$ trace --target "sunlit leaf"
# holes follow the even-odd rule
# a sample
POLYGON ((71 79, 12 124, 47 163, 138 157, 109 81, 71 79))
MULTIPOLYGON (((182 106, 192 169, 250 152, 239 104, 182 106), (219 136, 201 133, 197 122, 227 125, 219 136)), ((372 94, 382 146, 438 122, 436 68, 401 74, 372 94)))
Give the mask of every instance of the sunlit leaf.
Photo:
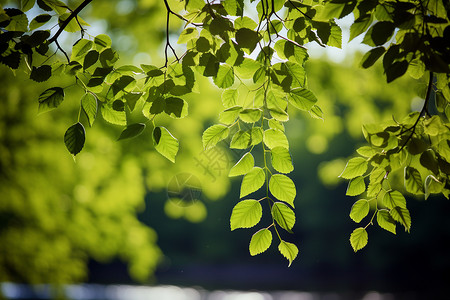
POLYGON ((406 208, 406 200, 404 196, 398 191, 390 191, 386 193, 385 194, 382 201, 383 205, 390 209, 394 209, 393 208, 398 206, 404 208, 406 208))
POLYGON ((279 202, 275 202, 272 207, 271 212, 274 219, 280 227, 284 229, 289 232, 293 232, 291 230, 295 224, 296 218, 295 220, 295 215, 291 208, 290 208, 286 205, 283 203, 279 202))
POLYGON ((292 243, 287 242, 283 240, 281 240, 279 245, 278 248, 279 252, 286 258, 288 259, 289 263, 288 267, 292 264, 293 260, 297 257, 298 253, 298 249, 296 245, 292 243))
POLYGON ((364 228, 360 227, 361 228, 356 228, 352 233, 350 237, 350 242, 353 249, 356 252, 366 246, 368 241, 368 236, 367 232, 364 228))
POLYGON ((249 194, 250 194, 256 191, 262 187, 265 181, 265 173, 263 169, 259 167, 253 167, 244 177, 242 181, 240 192, 240 198, 242 198, 249 194))
POLYGON ((358 177, 351 179, 348 186, 346 193, 346 195, 351 196, 356 196, 361 194, 366 191, 366 186, 364 180, 364 179, 362 176, 358 176, 358 177))
POLYGON ((230 177, 242 175, 247 174, 254 166, 254 160, 253 155, 249 152, 247 152, 247 153, 243 155, 241 159, 231 168, 228 176, 230 177))
POLYGON ((272 165, 274 169, 281 173, 289 173, 293 171, 294 167, 292 163, 292 160, 289 152, 290 151, 283 147, 276 147, 272 149, 271 148, 271 153, 272 165))
POLYGON ((365 158, 357 157, 349 160, 344 170, 340 175, 340 177, 347 179, 351 179, 362 175, 366 172, 368 164, 368 163, 365 158))
POLYGON ((269 129, 264 131, 263 138, 264 143, 268 148, 272 149, 276 147, 282 147, 288 149, 289 149, 289 143, 285 134, 281 130, 275 129, 269 129))
POLYGON ((279 200, 284 201, 294 207, 294 201, 296 194, 296 188, 294 182, 290 178, 285 175, 281 174, 275 174, 271 176, 269 183, 269 189, 273 196, 279 200))
POLYGON ((179 143, 177 139, 164 127, 155 127, 153 131, 153 143, 156 150, 162 155, 168 159, 175 164, 175 158, 178 152, 179 147, 179 143))
POLYGON ((361 222, 361 220, 367 216, 369 212, 370 208, 369 202, 365 199, 361 199, 361 200, 356 201, 353 205, 351 209, 350 216, 351 219, 357 223, 361 222))
POLYGON ((95 120, 97 113, 97 100, 95 96, 90 93, 87 93, 81 97, 81 105, 88 119, 89 125, 92 126, 95 120))
POLYGON ((390 214, 388 210, 384 209, 380 209, 377 213, 377 222, 380 227, 394 234, 396 234, 396 226, 395 221, 390 214))
POLYGON ((262 207, 258 200, 248 199, 249 200, 244 200, 237 203, 233 209, 231 214, 230 221, 231 230, 234 230, 238 228, 249 228, 255 226, 260 220, 262 216, 262 207))
POLYGON ((229 129, 228 127, 224 125, 216 124, 206 129, 203 134, 202 137, 203 146, 205 150, 209 149, 213 147, 219 142, 224 139, 228 137, 229 133, 229 129))
POLYGON ((411 227, 411 217, 408 209, 402 207, 398 207, 398 206, 390 210, 390 214, 394 220, 400 223, 404 226, 406 231, 409 232, 411 227))
POLYGON ((272 242, 272 234, 269 229, 265 228, 264 228, 255 233, 250 240, 249 249, 251 255, 254 256, 261 253, 265 252, 270 246, 272 242))

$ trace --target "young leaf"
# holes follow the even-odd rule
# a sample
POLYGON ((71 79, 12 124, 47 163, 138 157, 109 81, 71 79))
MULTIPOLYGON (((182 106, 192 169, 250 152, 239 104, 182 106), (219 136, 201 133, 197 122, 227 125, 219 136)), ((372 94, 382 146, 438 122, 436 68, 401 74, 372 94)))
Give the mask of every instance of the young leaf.
POLYGON ((230 108, 235 106, 238 105, 238 91, 235 89, 228 89, 223 92, 221 97, 223 106, 226 108, 230 108))
POLYGON ((84 57, 92 47, 93 43, 92 41, 85 39, 81 39, 73 46, 72 51, 71 58, 70 61, 77 60, 84 57))
POLYGON ((282 147, 288 149, 289 149, 289 143, 285 134, 281 131, 277 129, 269 129, 264 131, 263 138, 264 143, 268 148, 272 149, 276 147, 282 147))
POLYGON ((258 200, 249 199, 247 200, 243 200, 236 204, 232 211, 230 219, 230 225, 232 231, 238 228, 249 228, 255 226, 260 220, 262 216, 262 207, 258 200))
POLYGON ((84 146, 85 142, 85 130, 83 125, 82 124, 78 122, 67 129, 64 136, 64 142, 66 146, 66 147, 71 154, 75 156, 76 155, 81 151, 84 146))
POLYGON ((230 144, 230 148, 233 149, 245 149, 250 147, 251 145, 251 140, 250 133, 251 132, 247 131, 240 130, 235 133, 230 144))
POLYGON ((286 174, 292 172, 294 168, 291 157, 289 152, 290 151, 283 147, 276 147, 271 150, 271 153, 272 165, 275 170, 281 173, 285 173, 286 174))
POLYGON ((261 127, 254 127, 250 130, 251 144, 252 146, 261 143, 263 140, 263 131, 261 127))
POLYGON ((423 186, 422 179, 419 171, 416 169, 412 167, 405 167, 404 176, 404 182, 406 191, 407 191, 413 194, 423 194, 424 191, 423 186))
POLYGON ((352 233, 350 237, 350 242, 354 252, 356 252, 366 246, 368 241, 368 236, 367 232, 364 228, 360 227, 361 228, 356 228, 352 233))
POLYGON ((362 146, 356 150, 358 154, 359 154, 364 157, 370 158, 377 154, 377 151, 370 146, 362 146))
POLYGON ((141 134, 144 129, 145 129, 146 125, 143 123, 135 123, 127 126, 121 133, 118 139, 119 140, 131 138, 135 137, 141 134))
POLYGON ((346 195, 351 196, 356 196, 362 194, 366 190, 366 186, 364 180, 365 179, 361 176, 360 176, 350 180, 346 193, 346 195))
POLYGON ((219 142, 224 139, 228 137, 229 133, 229 129, 228 127, 224 125, 217 124, 210 127, 205 130, 202 136, 202 140, 204 149, 207 150, 213 147, 219 142))
POLYGON ((363 175, 366 171, 368 166, 368 163, 365 158, 357 157, 349 160, 344 170, 340 175, 339 177, 341 177, 345 179, 352 179, 359 176, 363 175))
POLYGON ((179 144, 178 140, 174 137, 172 135, 165 127, 155 127, 153 131, 153 143, 157 151, 162 155, 174 163, 175 163, 175 158, 177 154, 179 148, 179 144))
POLYGON ((227 109, 226 109, 220 113, 219 118, 220 123, 228 125, 230 125, 234 123, 239 115, 239 114, 242 109, 242 107, 240 106, 235 106, 227 109))
POLYGON ((95 96, 90 93, 87 93, 81 97, 81 104, 82 108, 86 115, 88 119, 89 125, 92 126, 95 120, 97 113, 97 100, 95 96))
POLYGON ((408 209, 402 207, 398 207, 398 206, 390 210, 390 214, 394 220, 400 223, 404 226, 406 231, 409 232, 411 227, 411 219, 410 214, 408 209))
POLYGON ((224 65, 220 65, 216 75, 214 78, 214 83, 220 88, 227 88, 233 85, 234 81, 234 73, 233 68, 227 65, 223 64, 224 65))
POLYGON ((272 207, 271 212, 274 219, 279 225, 281 227, 287 231, 291 233, 292 233, 292 229, 295 224, 296 219, 295 218, 295 213, 285 204, 281 202, 275 202, 272 207))
POLYGON ((41 94, 38 99, 39 103, 39 107, 38 109, 39 113, 41 113, 49 111, 54 109, 58 107, 64 99, 64 91, 62 88, 58 87, 54 87, 46 90, 42 93, 41 94))
POLYGON ((252 108, 248 109, 245 109, 240 112, 239 116, 241 120, 247 123, 252 123, 256 122, 261 118, 262 112, 260 109, 252 108))
POLYGON ((263 169, 259 167, 253 167, 252 170, 247 173, 244 177, 242 181, 240 193, 240 198, 242 198, 249 194, 254 192, 258 190, 258 189, 262 187, 265 181, 265 173, 263 169))
POLYGON ((294 207, 294 201, 296 194, 296 190, 295 185, 291 179, 285 175, 281 174, 275 174, 271 176, 269 183, 269 189, 273 196, 279 200, 284 201, 294 207))
POLYGON ((290 91, 289 98, 291 104, 295 107, 301 110, 309 111, 317 101, 317 99, 311 91, 305 88, 295 88, 290 91))
POLYGON ((111 47, 112 43, 111 39, 108 35, 104 34, 98 34, 94 39, 94 44, 95 44, 97 49, 102 50, 100 49, 111 47))
POLYGON ((288 267, 292 264, 293 260, 297 257, 298 253, 298 249, 296 245, 285 241, 281 240, 279 245, 278 248, 279 252, 286 258, 288 259, 289 263, 288 267))
POLYGON ((270 246, 272 242, 272 234, 269 229, 265 228, 264 228, 255 233, 252 237, 250 242, 249 249, 251 255, 254 256, 261 253, 265 252, 270 246))
POLYGON ((385 209, 379 209, 377 213, 377 222, 380 227, 394 234, 396 234, 396 226, 395 221, 389 213, 389 211, 385 209))
POLYGON ((126 114, 124 110, 118 110, 113 108, 112 104, 101 105, 101 113, 104 120, 112 124, 123 126, 126 126, 127 121, 126 120, 126 114))
POLYGON ((392 191, 385 193, 385 194, 382 201, 383 205, 390 209, 392 209, 397 206, 404 208, 406 208, 406 200, 402 194, 398 191, 392 191))
POLYGON ((361 200, 356 201, 353 205, 351 209, 350 216, 351 219, 357 223, 361 222, 361 220, 367 216, 369 212, 370 208, 369 202, 365 199, 361 199, 361 200))
POLYGON ((230 177, 242 175, 247 174, 254 166, 254 159, 251 153, 247 151, 247 153, 243 155, 241 159, 231 168, 228 176, 230 177))

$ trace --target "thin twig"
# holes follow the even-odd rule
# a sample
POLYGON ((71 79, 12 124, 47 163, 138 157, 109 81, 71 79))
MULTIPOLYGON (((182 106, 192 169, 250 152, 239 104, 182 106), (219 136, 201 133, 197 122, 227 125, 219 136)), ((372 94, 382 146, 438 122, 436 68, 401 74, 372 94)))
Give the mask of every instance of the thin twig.
POLYGON ((398 152, 401 152, 410 140, 414 134, 415 133, 415 129, 419 121, 425 112, 426 115, 427 111, 427 108, 429 101, 431 97, 431 93, 433 82, 434 75, 433 72, 430 72, 429 81, 427 89, 427 91, 424 104, 421 110, 417 119, 411 128, 407 129, 409 130, 413 129, 403 145, 401 147, 398 152))
POLYGON ((77 7, 61 25, 60 27, 53 37, 49 39, 49 44, 55 42, 60 35, 68 25, 72 19, 78 15, 92 0, 85 0, 77 7))

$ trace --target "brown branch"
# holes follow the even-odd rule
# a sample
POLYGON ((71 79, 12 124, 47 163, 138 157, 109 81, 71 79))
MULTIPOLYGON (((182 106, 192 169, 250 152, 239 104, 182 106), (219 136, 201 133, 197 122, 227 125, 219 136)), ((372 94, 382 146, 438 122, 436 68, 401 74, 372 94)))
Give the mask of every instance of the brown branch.
POLYGON ((77 7, 61 25, 60 27, 53 37, 49 39, 49 44, 55 42, 60 35, 68 25, 72 19, 78 15, 92 0, 85 0, 77 7))

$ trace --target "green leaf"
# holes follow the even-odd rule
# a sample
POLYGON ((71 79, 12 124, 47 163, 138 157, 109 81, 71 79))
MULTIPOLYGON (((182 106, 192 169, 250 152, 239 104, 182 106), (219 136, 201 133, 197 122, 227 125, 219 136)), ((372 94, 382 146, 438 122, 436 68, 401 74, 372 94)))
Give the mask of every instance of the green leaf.
POLYGON ((272 207, 271 210, 272 215, 274 219, 279 225, 282 228, 291 233, 292 233, 292 229, 295 224, 296 219, 295 218, 295 214, 291 208, 290 208, 285 204, 281 202, 275 202, 272 207))
POLYGON ((370 210, 369 200, 362 199, 357 201, 356 201, 351 208, 350 217, 353 221, 357 223, 361 222, 361 220, 367 216, 370 210))
POLYGON ((418 170, 412 167, 405 167, 404 176, 404 182, 406 191, 407 191, 413 194, 421 194, 424 192, 422 180, 420 173, 418 170))
POLYGON ((180 44, 184 44, 193 39, 198 37, 198 31, 196 28, 190 27, 186 27, 179 35, 179 37, 177 43, 180 44))
POLYGON ((444 182, 439 181, 436 177, 432 175, 428 175, 425 180, 425 200, 427 200, 431 193, 432 194, 437 194, 441 193, 444 187, 444 182))
POLYGON ((67 129, 64 136, 64 142, 66 147, 71 154, 75 156, 76 155, 83 149, 85 142, 85 130, 83 125, 79 122, 78 122, 67 129))
POLYGON ((261 118, 262 112, 260 109, 256 108, 248 108, 250 109, 245 109, 240 112, 239 116, 242 121, 248 123, 252 123, 256 122, 261 118))
POLYGON ((261 127, 253 127, 250 131, 251 141, 251 145, 256 145, 262 142, 263 138, 263 131, 261 127))
POLYGON ((84 58, 83 65, 83 69, 85 70, 96 63, 98 60, 99 56, 99 52, 96 50, 90 50, 86 55, 84 58))
POLYGON ((292 243, 286 242, 282 240, 281 240, 279 245, 278 248, 279 252, 286 258, 288 259, 289 263, 288 267, 292 264, 293 260, 297 257, 298 253, 298 249, 296 245, 292 243))
POLYGON ((229 133, 229 129, 226 125, 217 124, 210 127, 205 130, 202 136, 202 140, 204 149, 207 150, 215 146, 219 142, 224 139, 228 137, 229 133))
POLYGON ((226 108, 229 108, 234 107, 238 105, 238 91, 235 89, 228 89, 223 92, 221 97, 223 106, 226 108))
POLYGON ((406 200, 402 194, 398 191, 391 191, 386 193, 383 197, 382 204, 386 207, 390 209, 394 209, 393 208, 398 206, 399 207, 406 208, 406 200))
POLYGON ((366 246, 368 241, 368 236, 367 232, 364 228, 360 227, 361 228, 356 228, 352 233, 350 237, 350 242, 354 252, 356 252, 366 246))
POLYGON ((82 108, 86 115, 90 126, 92 126, 95 120, 97 113, 97 100, 95 96, 90 93, 87 93, 81 97, 81 104, 82 108))
POLYGON ((179 143, 177 139, 164 127, 155 127, 153 131, 153 143, 156 150, 162 155, 168 159, 175 164, 175 158, 178 152, 179 147, 179 143))
POLYGON ((275 174, 271 176, 269 183, 269 189, 273 196, 279 200, 284 201, 294 207, 294 201, 296 194, 296 189, 295 185, 291 179, 285 175, 281 174, 275 174))
POLYGON ((234 82, 234 73, 233 68, 227 65, 223 64, 219 66, 216 76, 214 76, 214 83, 220 88, 227 88, 232 86, 234 82))
POLYGON ((170 116, 170 117, 177 118, 183 118, 188 115, 188 103, 184 100, 180 98, 176 97, 170 97, 165 99, 165 101, 164 112, 170 116))
POLYGON ((101 113, 104 120, 112 124, 124 126, 126 126, 127 121, 126 120, 126 114, 124 110, 120 111, 114 109, 111 103, 106 105, 102 105, 101 108, 101 113))
POLYGON ((238 228, 250 228, 256 225, 260 220, 262 216, 262 208, 260 203, 256 200, 252 199, 247 199, 249 200, 245 200, 238 202, 234 207, 230 219, 230 226, 232 231, 238 228))
POLYGON ((254 166, 254 159, 251 153, 247 151, 247 153, 243 155, 239 161, 231 168, 228 176, 230 177, 242 175, 247 174, 254 166))
POLYGON ((289 100, 292 105, 297 108, 301 110, 309 111, 317 101, 317 99, 311 91, 305 88, 295 88, 297 89, 292 89, 289 94, 289 100))
MULTIPOLYGON (((83 30, 83 26, 90 26, 89 24, 78 15, 77 17, 70 20, 68 24, 64 27, 64 31, 69 32, 75 32, 83 30)), ((60 15, 58 19, 59 26, 61 27, 64 22, 68 19, 71 14, 72 13, 67 12, 60 15)))
POLYGON ((23 0, 19 1, 21 2, 21 9, 24 13, 25 12, 31 9, 35 4, 36 0, 23 0))
POLYGON ((408 209, 402 207, 398 207, 398 206, 390 210, 390 214, 394 220, 400 223, 404 226, 406 231, 409 232, 411 227, 411 218, 408 209))
POLYGON ((274 119, 270 119, 268 122, 269 127, 272 129, 276 129, 280 130, 284 132, 285 130, 283 123, 280 122, 274 119))
POLYGON ((255 48, 257 44, 257 43, 260 39, 257 32, 247 28, 242 28, 238 29, 235 35, 236 42, 238 43, 239 47, 243 48, 248 49, 248 53, 251 53, 255 48))
POLYGON ((362 176, 358 176, 358 177, 351 179, 348 186, 346 193, 346 195, 351 196, 356 196, 362 194, 366 190, 366 186, 364 180, 364 179, 362 176))
POLYGON ((372 66, 386 51, 387 50, 383 47, 376 47, 378 48, 374 48, 367 52, 363 57, 361 61, 361 66, 364 68, 368 68, 372 66))
POLYGON ((380 227, 394 234, 396 234, 396 226, 395 221, 389 213, 389 211, 385 209, 379 209, 377 213, 377 222, 380 227))
POLYGON ((46 81, 50 78, 52 74, 52 70, 51 66, 47 65, 41 65, 43 66, 35 67, 33 66, 30 76, 30 80, 31 79, 37 82, 42 82, 46 81))
POLYGON ((251 145, 251 139, 249 131, 238 130, 234 135, 231 141, 230 146, 231 149, 245 149, 250 147, 251 145))
POLYGON ((30 23, 29 28, 30 26, 30 30, 34 30, 44 25, 51 19, 51 15, 47 14, 43 14, 36 16, 30 23))
POLYGON ((360 17, 354 21, 350 28, 350 35, 349 42, 367 30, 371 24, 373 19, 373 15, 372 14, 368 14, 360 17))
POLYGON ((38 109, 39 113, 43 113, 54 109, 58 107, 64 99, 64 91, 62 88, 58 87, 54 87, 46 90, 42 93, 40 95, 38 99, 39 103, 39 107, 38 109))
POLYGON ((294 168, 290 154, 288 149, 287 149, 283 147, 274 147, 271 151, 271 159, 273 168, 277 171, 281 173, 285 173, 286 174, 292 172, 294 168))
POLYGON ((261 253, 265 252, 270 246, 272 242, 272 234, 269 229, 265 228, 263 228, 255 233, 252 237, 250 242, 249 249, 251 255, 254 256, 261 253))
POLYGON ((253 167, 244 177, 242 181, 240 192, 240 198, 242 198, 249 194, 254 192, 261 188, 263 185, 265 181, 265 173, 263 169, 259 167, 253 167))
POLYGON ((93 42, 89 40, 85 39, 81 39, 72 47, 71 61, 76 60, 78 60, 86 55, 91 49, 93 45, 93 42))
POLYGON ((97 49, 100 50, 104 48, 106 48, 111 47, 112 43, 111 39, 108 35, 104 34, 98 34, 94 39, 94 44, 95 44, 97 49))
POLYGON ((132 138, 137 136, 141 134, 145 128, 147 126, 143 123, 135 123, 127 126, 121 133, 118 139, 119 140, 132 138))
POLYGON ((370 158, 377 154, 377 151, 370 146, 362 146, 356 150, 357 153, 364 157, 370 158))
POLYGON ((236 120, 239 115, 239 114, 242 109, 242 107, 240 106, 236 106, 226 109, 220 113, 219 117, 219 121, 224 124, 229 125, 233 124, 236 120))
POLYGON ((339 177, 341 177, 345 179, 352 179, 362 175, 366 172, 368 165, 368 163, 365 158, 357 157, 349 160, 343 172, 341 173, 339 177))
POLYGON ((282 147, 288 149, 289 149, 289 143, 286 136, 281 130, 275 129, 269 129, 264 131, 263 136, 263 140, 265 145, 270 149, 272 149, 276 147, 282 147))

